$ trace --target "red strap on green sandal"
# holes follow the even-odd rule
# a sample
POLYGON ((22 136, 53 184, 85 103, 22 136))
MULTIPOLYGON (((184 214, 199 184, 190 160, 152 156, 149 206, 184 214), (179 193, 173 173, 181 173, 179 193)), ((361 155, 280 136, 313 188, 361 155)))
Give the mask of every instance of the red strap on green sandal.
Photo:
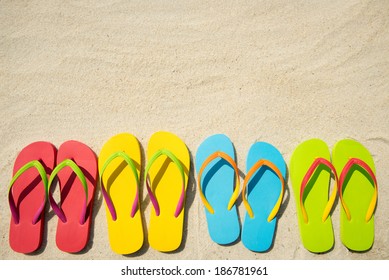
MULTIPOLYGON (((326 159, 322 158, 316 158, 312 164, 309 168, 302 181, 300 191, 300 205, 302 212, 303 218, 305 223, 308 223, 308 216, 305 207, 304 208, 303 197, 304 191, 307 185, 315 171, 320 165, 324 165, 330 168, 330 169, 334 175, 336 182, 336 186, 339 186, 339 182, 337 173, 333 164, 326 159)), ((332 192, 330 198, 327 203, 323 213, 322 219, 323 223, 328 217, 332 208, 336 198, 337 188, 338 187, 335 187, 332 192)))
POLYGON ((281 182, 281 186, 282 188, 278 199, 274 207, 270 213, 267 219, 268 223, 269 222, 274 219, 278 212, 282 202, 285 189, 285 182, 283 177, 279 169, 271 162, 267 160, 263 159, 261 159, 254 164, 247 174, 244 180, 242 192, 242 197, 244 205, 249 216, 252 218, 254 217, 254 214, 250 205, 247 199, 247 186, 252 177, 261 167, 266 166, 270 168, 279 178, 281 182))
POLYGON ((355 165, 359 166, 366 170, 369 175, 374 183, 374 192, 365 217, 365 221, 368 222, 371 218, 374 212, 376 206, 378 195, 378 187, 377 180, 372 170, 369 165, 360 159, 356 158, 350 158, 342 170, 339 181, 338 190, 341 202, 346 214, 348 220, 351 220, 351 214, 343 198, 343 187, 345 180, 351 169, 355 165))
POLYGON ((234 160, 227 154, 223 152, 219 151, 217 151, 209 156, 203 163, 200 169, 198 176, 199 179, 197 180, 200 197, 204 205, 208 211, 212 214, 214 214, 214 210, 206 198, 202 189, 201 182, 202 174, 207 165, 214 160, 218 158, 221 158, 227 161, 233 168, 235 172, 235 186, 234 191, 232 195, 228 204, 228 210, 230 210, 233 206, 238 198, 240 189, 239 174, 238 168, 234 160))

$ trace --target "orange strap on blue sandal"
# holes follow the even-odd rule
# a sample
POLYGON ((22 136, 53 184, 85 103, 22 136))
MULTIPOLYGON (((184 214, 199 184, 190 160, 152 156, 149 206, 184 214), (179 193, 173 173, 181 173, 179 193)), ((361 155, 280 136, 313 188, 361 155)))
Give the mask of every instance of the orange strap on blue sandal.
POLYGON ((242 192, 242 198, 246 211, 244 218, 241 237, 242 242, 247 249, 256 252, 265 252, 270 249, 275 239, 277 221, 277 217, 282 203, 285 190, 286 165, 282 155, 277 148, 270 144, 265 142, 256 142, 251 146, 247 156, 246 165, 247 174, 244 180, 242 192))
POLYGON ((274 218, 277 214, 281 205, 283 199, 283 195, 285 191, 285 182, 280 170, 271 162, 267 160, 263 159, 261 159, 250 169, 245 178, 242 191, 242 199, 247 212, 251 219, 255 216, 254 215, 252 208, 249 203, 247 197, 248 196, 247 191, 247 186, 252 177, 261 167, 266 166, 270 168, 278 177, 281 183, 281 190, 277 201, 272 210, 267 218, 268 223, 269 222, 274 219, 274 218))
POLYGON ((209 212, 209 213, 214 214, 214 210, 205 196, 201 185, 201 180, 204 170, 210 163, 216 159, 220 158, 224 160, 229 163, 234 170, 235 172, 235 185, 233 193, 228 203, 227 210, 231 210, 231 209, 234 205, 239 195, 240 189, 239 176, 239 172, 236 164, 234 160, 227 154, 223 152, 219 151, 217 151, 209 156, 203 163, 200 169, 198 176, 199 180, 197 180, 198 189, 199 191, 200 197, 204 205, 209 212))
POLYGON ((240 192, 239 170, 236 163, 234 147, 230 139, 225 134, 217 134, 208 137, 201 143, 197 150, 195 166, 198 177, 197 184, 201 200, 203 202, 208 230, 210 237, 215 243, 223 245, 230 244, 238 239, 241 231, 237 209, 235 204, 240 192))

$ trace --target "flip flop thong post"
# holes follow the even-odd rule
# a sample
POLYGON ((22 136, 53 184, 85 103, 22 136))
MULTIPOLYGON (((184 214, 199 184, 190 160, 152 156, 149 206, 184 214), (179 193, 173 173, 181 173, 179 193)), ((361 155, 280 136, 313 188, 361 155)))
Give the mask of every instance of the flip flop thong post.
POLYGON ((151 247, 162 252, 168 252, 176 250, 181 244, 183 233, 183 227, 185 211, 185 201, 190 165, 190 157, 189 152, 184 142, 174 134, 167 132, 161 131, 153 134, 149 141, 147 151, 147 158, 148 162, 145 171, 145 183, 153 207, 150 216, 148 239, 151 247))
POLYGON ((237 209, 235 203, 240 191, 239 186, 239 176, 238 169, 235 162, 235 151, 231 141, 225 134, 217 134, 211 136, 204 140, 198 148, 196 154, 196 171, 198 175, 197 183, 201 199, 205 207, 205 213, 210 237, 216 243, 223 245, 232 243, 238 239, 240 234, 240 227, 237 209))
POLYGON ((110 138, 103 146, 98 158, 102 192, 106 205, 106 215, 108 227, 109 240, 112 250, 118 254, 130 254, 136 252, 143 246, 144 238, 142 219, 140 211, 140 200, 139 200, 141 161, 141 152, 140 145, 135 136, 127 133, 121 133, 110 138))
POLYGON ((373 246, 374 240, 374 212, 376 207, 378 196, 378 188, 375 173, 375 167, 373 158, 367 149, 360 143, 354 140, 348 139, 344 139, 335 144, 333 151, 333 163, 339 175, 339 195, 341 203, 340 224, 340 233, 341 239, 344 245, 351 250, 356 251, 364 251, 368 250, 373 246))
POLYGON ((247 158, 247 174, 244 181, 242 193, 243 202, 247 211, 244 220, 242 231, 242 241, 246 248, 256 252, 263 252, 268 251, 273 243, 277 220, 276 216, 280 208, 283 198, 285 187, 286 165, 280 152, 273 145, 263 142, 257 142, 251 146, 247 158))
POLYGON ((334 242, 334 236, 332 223, 330 215, 337 193, 337 187, 334 187, 329 197, 329 187, 332 173, 335 179, 338 184, 338 177, 335 169, 331 162, 329 149, 326 143, 319 139, 311 139, 300 144, 295 150, 292 155, 290 163, 290 175, 296 206, 300 233, 303 245, 308 250, 315 253, 321 253, 326 252, 333 248, 334 242))
POLYGON ((11 213, 9 240, 10 245, 13 250, 20 253, 32 253, 41 247, 44 223, 44 211, 47 198, 48 178, 54 168, 56 159, 56 148, 50 143, 41 141, 32 143, 24 148, 17 157, 14 164, 13 173, 13 177, 10 184, 8 196, 11 213))
POLYGON ((82 143, 72 140, 64 143, 59 147, 57 157, 57 165, 50 177, 49 184, 49 202, 54 212, 58 217, 58 221, 56 235, 56 243, 58 248, 64 252, 75 253, 84 249, 89 239, 90 228, 92 217, 93 204, 97 178, 97 162, 96 155, 89 147, 82 143), (56 176, 58 177, 60 193, 60 205, 54 200, 53 193, 53 181, 56 176))

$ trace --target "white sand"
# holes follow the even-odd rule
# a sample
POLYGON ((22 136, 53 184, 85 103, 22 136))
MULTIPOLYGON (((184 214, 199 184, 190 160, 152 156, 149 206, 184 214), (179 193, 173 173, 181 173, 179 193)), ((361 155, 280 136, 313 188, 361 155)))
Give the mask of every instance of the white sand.
MULTIPOLYGON (((95 4, 100 1, 0 1, 0 186, 0 259, 389 259, 389 40, 389 1, 290 1, 231 1, 177 1, 156 0, 118 1, 112 0, 107 4, 95 4), (308 252, 300 242, 293 192, 288 186, 274 244, 270 252, 261 254, 248 251, 241 242, 225 247, 213 243, 208 235, 204 212, 195 185, 193 167, 187 196, 185 234, 182 248, 172 255, 155 251, 146 243, 141 251, 129 257, 114 254, 109 247, 104 206, 101 193, 97 192, 90 244, 84 252, 74 255, 61 252, 55 245, 56 218, 50 209, 42 249, 32 256, 14 253, 7 244, 10 214, 7 197, 7 186, 11 177, 13 163, 19 151, 29 143, 39 140, 50 141, 58 147, 62 142, 72 139, 84 142, 98 154, 105 141, 119 132, 129 132, 137 137, 145 151, 150 135, 159 130, 168 130, 180 136, 188 146, 193 160, 197 148, 204 138, 215 133, 225 133, 234 141, 240 170, 245 171, 245 160, 249 147, 256 141, 267 141, 279 148, 288 164, 294 148, 303 141, 315 137, 323 139, 331 148, 340 139, 353 138, 365 145, 374 157, 379 185, 379 200, 376 212, 376 233, 374 247, 364 254, 350 253, 341 242, 339 232, 339 212, 341 207, 338 201, 332 217, 335 235, 335 248, 327 254, 317 255, 308 252)), ((144 223, 148 223, 151 206, 143 190, 144 223)), ((238 210, 242 219, 245 212, 241 203, 238 210)))

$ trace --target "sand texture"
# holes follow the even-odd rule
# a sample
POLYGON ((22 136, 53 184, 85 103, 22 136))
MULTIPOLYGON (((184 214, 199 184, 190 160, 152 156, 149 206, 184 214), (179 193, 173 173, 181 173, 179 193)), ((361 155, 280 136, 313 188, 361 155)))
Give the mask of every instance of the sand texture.
MULTIPOLYGON (((203 1, 154 0, 54 1, 0 1, 0 259, 285 259, 389 259, 389 5, 389 1, 251 1, 247 0, 203 1), (10 213, 7 192, 15 158, 22 148, 32 142, 40 140, 48 141, 59 147, 61 143, 73 139, 89 145, 98 155, 104 143, 115 134, 128 131, 139 139, 144 157, 150 135, 159 130, 172 131, 185 142, 191 154, 192 164, 187 194, 184 240, 178 251, 169 254, 157 252, 146 243, 140 251, 130 256, 116 255, 109 247, 104 203, 100 191, 96 192, 92 230, 87 248, 79 254, 64 253, 57 248, 55 241, 57 218, 48 206, 42 249, 31 255, 17 254, 8 245, 10 213), (278 148, 288 164, 294 149, 300 143, 311 138, 322 138, 332 150, 337 141, 346 138, 356 139, 370 151, 374 159, 379 187, 379 198, 375 216, 375 244, 369 252, 352 254, 340 241, 340 201, 336 201, 332 217, 336 243, 332 251, 319 255, 308 252, 301 243, 292 188, 289 179, 278 224, 274 245, 268 253, 252 253, 240 241, 230 246, 219 246, 209 239, 204 210, 197 191, 194 164, 197 147, 207 136, 223 132, 233 141, 241 174, 245 173, 247 152, 255 141, 269 142, 278 148)), ((142 184, 142 209, 146 232, 152 205, 142 184)), ((237 205, 242 222, 245 212, 240 198, 237 205)))

